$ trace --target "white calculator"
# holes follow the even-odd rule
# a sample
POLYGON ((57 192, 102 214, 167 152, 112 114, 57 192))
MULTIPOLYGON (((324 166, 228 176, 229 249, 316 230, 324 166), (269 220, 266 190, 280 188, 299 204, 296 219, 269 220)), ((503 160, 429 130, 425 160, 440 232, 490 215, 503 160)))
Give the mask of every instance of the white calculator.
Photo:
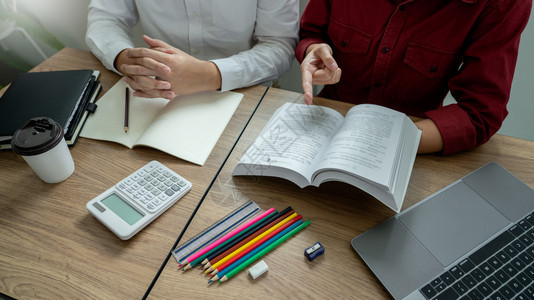
POLYGON ((86 207, 89 211, 95 217, 121 239, 126 240, 130 238, 155 219, 187 193, 192 187, 191 183, 178 174, 157 161, 151 161, 87 203, 86 207))

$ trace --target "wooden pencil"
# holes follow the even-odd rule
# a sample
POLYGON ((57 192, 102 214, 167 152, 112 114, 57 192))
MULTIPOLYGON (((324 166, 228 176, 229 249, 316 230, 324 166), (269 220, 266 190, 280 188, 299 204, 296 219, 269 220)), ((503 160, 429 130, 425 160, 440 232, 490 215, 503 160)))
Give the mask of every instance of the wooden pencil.
POLYGON ((267 243, 276 236, 303 218, 299 215, 295 218, 294 218, 285 224, 269 234, 234 257, 225 263, 215 269, 212 274, 213 275, 219 274, 219 273, 228 268, 232 268, 232 265, 248 254, 264 244, 267 243))
POLYGON ((235 256, 248 247, 268 234, 297 216, 297 215, 298 214, 294 213, 293 214, 278 223, 270 228, 266 231, 255 238, 234 251, 211 266, 205 273, 210 272, 218 267, 235 256))
POLYGON ((219 259, 225 256, 265 231, 288 216, 294 212, 292 208, 288 207, 282 211, 272 216, 268 219, 264 221, 253 229, 238 238, 227 244, 223 247, 207 256, 202 263, 206 269, 207 268, 210 267, 212 263, 215 263, 219 259), (226 255, 222 256, 220 255, 226 253, 226 255))
POLYGON ((229 233, 225 235, 211 244, 200 250, 188 257, 185 261, 186 264, 182 271, 184 271, 191 268, 190 262, 194 261, 195 259, 214 248, 243 230, 253 224, 258 220, 273 212, 275 208, 270 208, 270 209, 261 214, 253 219, 233 230, 229 233))
POLYGON ((124 129, 125 133, 128 132, 129 126, 129 105, 130 99, 129 94, 129 89, 127 86, 125 89, 125 104, 124 123, 124 129))
POLYGON ((261 248, 255 249, 259 251, 242 263, 229 271, 229 272, 220 278, 219 283, 223 282, 229 279, 246 267, 270 251, 309 225, 312 222, 309 220, 306 221, 282 236, 272 243, 261 248))
POLYGON ((272 217, 277 215, 277 211, 272 212, 248 227, 234 236, 202 255, 195 259, 194 261, 190 262, 191 267, 193 267, 205 260, 207 256, 214 252, 215 252, 229 244, 231 244, 237 239, 244 235, 248 235, 249 232, 252 231, 261 225, 272 217))

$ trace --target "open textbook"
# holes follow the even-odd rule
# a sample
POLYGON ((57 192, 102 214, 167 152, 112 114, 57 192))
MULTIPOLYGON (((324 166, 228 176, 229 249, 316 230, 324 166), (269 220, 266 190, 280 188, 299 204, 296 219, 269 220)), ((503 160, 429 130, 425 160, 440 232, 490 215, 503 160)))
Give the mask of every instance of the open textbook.
POLYGON ((130 96, 128 133, 124 131, 125 97, 125 90, 127 85, 123 80, 119 80, 110 90, 97 101, 98 109, 93 115, 89 116, 80 136, 87 138, 116 142, 131 148, 142 145, 154 148, 190 162, 200 165, 204 164, 226 126, 243 98, 243 94, 232 92, 206 92, 177 97, 171 101, 161 98, 145 98, 130 96))
POLYGON ((333 109, 320 106, 310 106, 303 104, 286 103, 277 110, 235 167, 232 175, 272 176, 287 179, 302 188, 309 185, 318 186, 325 181, 338 181, 347 183, 357 187, 375 197, 396 212, 400 211, 406 192, 421 136, 421 132, 405 114, 380 106, 368 104, 357 105, 350 109, 345 117, 333 109))

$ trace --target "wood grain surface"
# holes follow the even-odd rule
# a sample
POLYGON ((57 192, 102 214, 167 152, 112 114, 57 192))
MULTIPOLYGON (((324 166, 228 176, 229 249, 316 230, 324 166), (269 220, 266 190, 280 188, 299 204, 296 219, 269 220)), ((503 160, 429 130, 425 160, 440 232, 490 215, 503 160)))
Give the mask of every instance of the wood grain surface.
MULTIPOLYGON (((301 188, 283 179, 260 177, 231 177, 233 168, 278 106, 288 101, 303 103, 303 95, 274 88, 270 88, 229 158, 207 193, 208 188, 265 91, 265 87, 258 86, 239 90, 245 97, 205 165, 197 166, 153 149, 139 147, 131 150, 118 144, 81 138, 71 150, 76 166, 75 174, 60 184, 46 184, 39 179, 19 156, 10 151, 0 151, 0 292, 18 299, 142 299, 163 263, 164 268, 148 295, 149 299, 386 299, 390 296, 350 246, 352 238, 392 216, 393 211, 358 189, 342 183, 330 182, 318 187, 301 188), (244 270, 225 283, 207 285, 208 279, 197 267, 182 273, 173 257, 164 261, 179 235, 181 243, 197 234, 247 200, 253 200, 264 210, 274 207, 278 210, 291 206, 306 219, 311 220, 311 225, 263 257, 270 270, 254 281, 244 270), (86 211, 85 203, 141 166, 155 158, 191 181, 194 187, 184 198, 130 240, 121 241, 86 211), (319 240, 326 250, 324 255, 310 262, 304 257, 304 250, 319 240), (199 202, 202 201, 187 230, 183 230, 199 202)), ((534 142, 497 135, 487 143, 471 151, 449 156, 434 154, 417 156, 403 207, 405 209, 490 161, 499 163, 530 186, 534 188, 534 142)), ((103 94, 120 79, 118 75, 104 69, 98 60, 89 52, 66 48, 33 70, 38 71, 73 69, 97 69, 102 71, 103 94)), ((315 104, 329 106, 345 114, 351 105, 315 97, 315 104)))
MULTIPOLYGON (((195 165, 151 148, 138 147, 131 150, 119 144, 80 138, 71 151, 75 164, 75 174, 59 184, 46 184, 39 179, 21 157, 10 151, 0 151, 0 292, 19 299, 47 298, 51 299, 138 299, 142 297, 185 223, 230 150, 267 87, 258 86, 240 90, 245 96, 204 166, 195 165), (91 215, 84 206, 87 202, 151 160, 158 160, 193 183, 192 190, 166 212, 128 241, 122 241, 91 215)), ((105 69, 90 52, 66 48, 31 71, 40 71, 79 69, 96 69, 101 71, 102 95, 119 80, 120 76, 105 69)))
MULTIPOLYGON (((230 204, 233 208, 245 201, 253 200, 265 210, 271 207, 281 210, 290 206, 303 216, 303 220, 311 219, 311 225, 263 257, 269 268, 265 274, 254 280, 247 274, 247 268, 226 282, 207 285, 208 278, 197 268, 182 272, 174 259, 170 259, 150 294, 148 299, 167 299, 175 296, 187 299, 208 299, 216 297, 220 299, 387 299, 391 297, 351 247, 351 239, 392 216, 394 212, 378 201, 358 189, 343 183, 329 182, 317 187, 300 188, 288 181, 276 178, 258 177, 231 177, 232 170, 246 150, 252 143, 276 108, 287 102, 303 103, 303 95, 278 89, 270 88, 254 117, 216 181, 220 184, 212 189, 202 204, 190 227, 183 237, 184 242, 217 220, 230 204), (304 257, 304 250, 318 241, 325 247, 325 254, 310 262, 304 257)), ((530 186, 534 187, 534 142, 497 135, 486 144, 472 151, 449 156, 442 156, 437 154, 417 156, 403 207, 405 209, 487 163, 494 160, 511 171, 530 186)), ((331 107, 344 114, 351 106, 347 104, 315 97, 315 104, 331 107)))

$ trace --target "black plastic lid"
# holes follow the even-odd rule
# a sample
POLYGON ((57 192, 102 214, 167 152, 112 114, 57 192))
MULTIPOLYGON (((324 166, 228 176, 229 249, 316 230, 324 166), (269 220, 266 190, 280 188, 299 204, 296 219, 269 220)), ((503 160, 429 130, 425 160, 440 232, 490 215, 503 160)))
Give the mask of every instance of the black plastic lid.
POLYGON ((31 156, 41 154, 55 147, 63 138, 64 133, 60 125, 49 117, 38 117, 37 118, 33 118, 28 121, 18 130, 14 134, 11 141, 12 150, 16 153, 25 156, 31 156))

